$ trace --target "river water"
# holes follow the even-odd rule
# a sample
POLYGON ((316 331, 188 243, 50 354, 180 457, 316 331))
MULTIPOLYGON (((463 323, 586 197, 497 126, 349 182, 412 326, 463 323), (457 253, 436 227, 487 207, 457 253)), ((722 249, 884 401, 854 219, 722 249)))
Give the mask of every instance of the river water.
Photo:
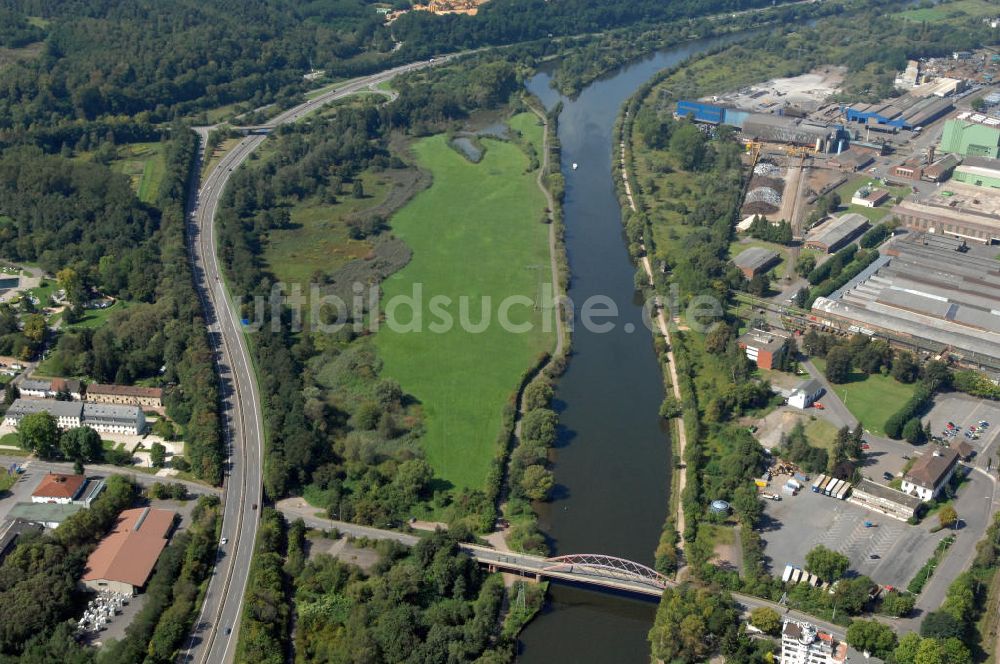
MULTIPOLYGON (((576 308, 572 361, 556 387, 555 406, 560 414, 561 430, 552 461, 557 485, 554 499, 540 510, 540 526, 549 538, 554 554, 599 553, 622 557, 652 566, 655 549, 667 509, 670 475, 670 441, 657 413, 665 394, 649 331, 642 322, 641 304, 633 287, 635 269, 627 253, 620 210, 611 179, 612 127, 624 101, 656 72, 745 34, 689 42, 626 66, 584 89, 576 99, 561 98, 550 86, 551 78, 544 70, 528 81, 527 87, 551 109, 560 99, 564 105, 559 120, 563 175, 566 179, 565 211, 566 245, 572 278, 569 296, 576 308), (580 324, 581 306, 593 296, 606 296, 617 305, 618 316, 599 321, 615 323, 612 332, 590 331, 580 324)), ((646 635, 653 622, 656 602, 552 583, 546 608, 521 634, 518 661, 529 664, 649 662, 646 635)))

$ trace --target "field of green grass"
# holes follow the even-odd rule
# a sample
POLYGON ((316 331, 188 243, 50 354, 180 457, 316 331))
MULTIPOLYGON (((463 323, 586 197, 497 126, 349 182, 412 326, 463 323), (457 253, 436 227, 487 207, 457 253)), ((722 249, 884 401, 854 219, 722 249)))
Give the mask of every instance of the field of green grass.
POLYGON ((996 15, 997 11, 996 5, 985 0, 957 0, 932 7, 913 9, 897 13, 896 15, 910 21, 919 22, 934 22, 943 20, 956 15, 964 15, 976 17, 984 17, 996 15))
POLYGON ((814 447, 825 449, 832 452, 837 432, 837 428, 825 419, 816 418, 808 420, 805 424, 805 432, 810 444, 814 447))
MULTIPOLYGON (((448 136, 438 135, 419 141, 413 148, 420 164, 432 172, 435 184, 418 195, 391 220, 393 231, 413 249, 413 258, 407 267, 384 282, 384 305, 393 297, 412 294, 414 286, 422 287, 424 319, 422 332, 394 331, 384 324, 375 339, 385 376, 392 376, 422 404, 427 431, 422 440, 430 462, 439 476, 459 487, 482 487, 493 457, 503 408, 521 376, 541 353, 552 349, 555 332, 541 330, 543 311, 519 303, 508 312, 511 324, 531 323, 532 331, 520 334, 502 329, 496 321, 499 307, 504 298, 515 295, 537 300, 542 284, 549 281, 548 227, 539 222, 546 200, 537 186, 534 173, 525 173, 529 159, 515 143, 484 140, 488 147, 482 162, 473 165, 448 145, 448 136), (442 319, 427 309, 427 302, 436 295, 452 298, 446 308, 456 323, 438 334, 427 327, 442 319), (458 321, 463 318, 474 323, 484 320, 482 302, 490 297, 491 322, 479 333, 464 330, 458 321), (460 315, 459 298, 468 297, 465 316, 460 315)), ((541 129, 519 117, 513 123, 541 148, 541 129)), ((400 323, 410 320, 407 308, 395 314, 400 323)))
POLYGON ((105 309, 85 309, 80 319, 76 322, 67 326, 68 328, 76 330, 81 329, 94 329, 103 325, 111 315, 128 307, 128 302, 118 300, 114 302, 111 306, 105 309))
POLYGON ((134 189, 139 199, 146 203, 152 203, 157 196, 166 168, 162 144, 155 142, 151 143, 137 143, 124 145, 119 148, 119 158, 110 164, 113 171, 124 174, 130 178, 134 189))
POLYGON ((344 192, 335 204, 326 204, 311 198, 291 207, 291 228, 270 230, 264 254, 265 263, 278 279, 285 282, 307 284, 314 272, 318 270, 329 273, 351 260, 365 257, 372 249, 371 241, 351 239, 348 235, 348 228, 344 221, 349 215, 374 207, 383 201, 394 184, 391 170, 376 174, 364 172, 361 176, 365 193, 365 199, 354 199, 350 193, 351 184, 344 185, 344 192))
MULTIPOLYGON (((891 377, 878 374, 869 376, 859 373, 852 373, 851 380, 847 383, 833 386, 835 392, 854 416, 863 424, 866 429, 879 436, 885 436, 883 426, 888 417, 899 409, 913 394, 914 386, 900 383, 891 377)), ((816 358, 812 361, 821 372, 825 372, 825 359, 816 358)))

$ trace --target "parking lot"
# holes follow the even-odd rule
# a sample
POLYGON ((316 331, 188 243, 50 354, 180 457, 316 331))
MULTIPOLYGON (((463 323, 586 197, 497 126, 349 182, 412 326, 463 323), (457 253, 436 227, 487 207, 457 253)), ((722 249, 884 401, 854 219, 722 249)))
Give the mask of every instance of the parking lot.
MULTIPOLYGON (((948 533, 930 534, 928 525, 912 526, 843 501, 811 492, 807 487, 796 496, 783 495, 781 501, 765 501, 765 515, 762 521, 762 536, 771 573, 779 577, 787 563, 804 568, 806 554, 819 543, 850 558, 850 571, 868 576, 881 585, 904 587, 930 556, 938 541, 948 533), (865 521, 874 522, 874 527, 865 527, 865 521)), ((774 478, 771 488, 780 487, 785 478, 774 478)))
POLYGON ((994 444, 1000 432, 1000 403, 975 398, 959 393, 951 393, 935 397, 933 407, 923 421, 930 422, 933 435, 940 437, 950 421, 963 429, 958 434, 949 440, 957 440, 969 443, 977 451, 977 457, 972 463, 985 467, 987 458, 996 452, 994 444), (990 423, 977 441, 964 436, 970 426, 975 425, 984 420, 990 423))

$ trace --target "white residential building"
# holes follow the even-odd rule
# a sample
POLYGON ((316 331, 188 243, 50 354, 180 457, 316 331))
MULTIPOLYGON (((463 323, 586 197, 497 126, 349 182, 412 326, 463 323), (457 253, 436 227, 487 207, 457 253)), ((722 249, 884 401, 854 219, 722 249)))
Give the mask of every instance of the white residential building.
POLYGON ((44 411, 49 413, 55 418, 59 429, 68 429, 83 426, 88 426, 101 433, 115 433, 131 435, 139 435, 145 431, 146 425, 144 413, 139 406, 130 406, 103 404, 75 401, 38 400, 21 398, 16 400, 9 408, 3 420, 3 425, 15 428, 25 415, 44 411))
POLYGON ((799 384, 791 394, 788 399, 788 405, 801 409, 809 409, 824 391, 822 384, 817 379, 809 379, 799 384))
POLYGON ((926 452, 915 462, 910 470, 904 475, 901 489, 904 493, 917 496, 923 501, 928 501, 937 497, 941 490, 952 477, 958 465, 959 453, 952 449, 932 445, 933 451, 926 452))
POLYGON ((83 423, 99 432, 135 435, 143 433, 145 429, 145 417, 142 409, 138 406, 115 405, 83 402, 83 423))
POLYGON ((8 408, 3 421, 4 426, 16 427, 24 416, 43 411, 50 413, 56 420, 58 427, 62 429, 67 429, 81 426, 83 406, 82 402, 46 400, 38 400, 19 398, 8 408))
POLYGON ((780 664, 844 664, 848 661, 847 656, 847 644, 839 643, 829 634, 820 631, 813 625, 803 622, 787 620, 783 624, 780 664))

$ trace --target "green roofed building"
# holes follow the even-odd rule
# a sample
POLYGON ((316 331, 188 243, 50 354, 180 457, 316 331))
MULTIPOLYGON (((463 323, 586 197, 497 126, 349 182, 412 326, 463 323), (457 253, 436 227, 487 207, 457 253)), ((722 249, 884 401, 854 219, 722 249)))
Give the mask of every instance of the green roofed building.
POLYGON ((996 189, 1000 189, 1000 160, 977 157, 967 157, 961 165, 956 168, 953 176, 953 180, 976 186, 996 189))
POLYGON ((83 505, 71 503, 66 504, 52 503, 17 503, 11 507, 7 518, 14 519, 19 519, 26 522, 41 525, 47 528, 54 529, 71 516, 80 510, 85 509, 83 505))
POLYGON ((942 134, 940 146, 940 151, 960 154, 965 156, 984 157, 995 159, 1000 157, 1000 119, 990 118, 980 114, 965 112, 953 119, 946 122, 942 134))

